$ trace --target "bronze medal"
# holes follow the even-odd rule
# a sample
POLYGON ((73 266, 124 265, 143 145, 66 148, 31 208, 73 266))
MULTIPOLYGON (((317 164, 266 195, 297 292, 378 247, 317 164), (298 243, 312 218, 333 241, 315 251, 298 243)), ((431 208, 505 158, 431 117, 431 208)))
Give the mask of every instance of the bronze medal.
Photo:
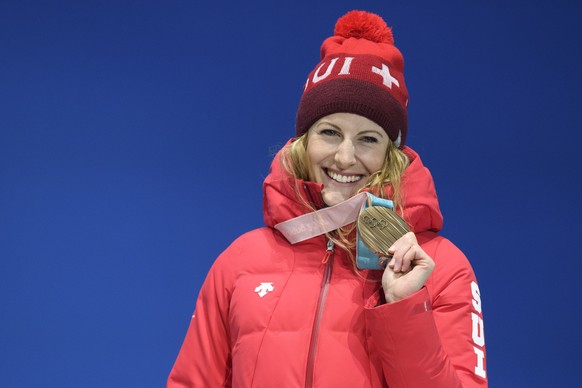
POLYGON ((390 257, 388 250, 398 239, 411 230, 403 218, 389 208, 381 206, 371 206, 364 209, 360 214, 357 221, 357 226, 361 239, 370 250, 380 256, 390 257))

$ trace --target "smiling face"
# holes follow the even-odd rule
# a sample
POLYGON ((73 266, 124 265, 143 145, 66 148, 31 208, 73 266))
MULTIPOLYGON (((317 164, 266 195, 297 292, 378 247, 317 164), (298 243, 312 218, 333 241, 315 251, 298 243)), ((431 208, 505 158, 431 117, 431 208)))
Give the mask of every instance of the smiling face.
POLYGON ((349 113, 335 113, 319 119, 309 130, 308 135, 307 155, 309 160, 309 176, 311 181, 321 183, 325 186, 322 193, 324 201, 328 206, 332 206, 352 197, 360 189, 365 185, 368 177, 382 168, 388 148, 389 139, 385 131, 378 125, 372 121, 362 116, 349 113))

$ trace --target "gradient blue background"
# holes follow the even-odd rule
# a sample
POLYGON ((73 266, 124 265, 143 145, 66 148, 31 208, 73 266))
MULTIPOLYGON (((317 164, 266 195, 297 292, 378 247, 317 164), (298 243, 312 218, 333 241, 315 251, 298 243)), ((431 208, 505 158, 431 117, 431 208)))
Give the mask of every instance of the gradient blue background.
POLYGON ((292 1, 215 2, 205 1, 0 1, 0 13, 0 387, 162 387, 185 335, 201 282, 214 259, 238 234, 262 225, 261 186, 274 151, 293 134, 295 112, 305 77, 318 61, 320 41, 330 35, 337 18, 352 8, 380 13, 390 23, 406 62, 405 76, 410 95, 408 144, 418 151, 434 175, 445 219, 444 233, 470 257, 480 283, 484 307, 489 378, 492 387, 581 387, 580 272, 581 201, 580 124, 582 1, 529 2, 525 1, 292 1))

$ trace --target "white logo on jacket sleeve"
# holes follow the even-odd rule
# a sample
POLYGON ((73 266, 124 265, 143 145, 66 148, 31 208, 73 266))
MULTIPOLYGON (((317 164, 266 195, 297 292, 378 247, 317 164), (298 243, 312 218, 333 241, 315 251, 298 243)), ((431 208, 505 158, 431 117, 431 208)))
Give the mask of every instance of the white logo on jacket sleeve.
POLYGON ((478 285, 472 281, 471 286, 473 300, 472 301, 472 305, 474 309, 472 313, 472 337, 474 344, 474 349, 477 359, 477 364, 474 370, 475 374, 484 378, 486 377, 486 372, 484 368, 484 360, 485 356, 483 348, 485 344, 483 324, 480 293, 478 285))
POLYGON ((263 297, 269 292, 273 291, 274 287, 272 282, 263 282, 258 286, 256 287, 254 291, 262 298, 263 297))

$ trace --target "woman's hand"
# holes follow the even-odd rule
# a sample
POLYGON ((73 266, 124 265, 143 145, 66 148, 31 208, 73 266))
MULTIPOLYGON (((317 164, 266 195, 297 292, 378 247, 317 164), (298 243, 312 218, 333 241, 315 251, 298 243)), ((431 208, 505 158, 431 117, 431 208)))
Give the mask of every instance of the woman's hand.
POLYGON ((384 258, 390 260, 384 271, 382 279, 383 289, 385 293, 386 301, 389 303, 403 299, 421 289, 432 272, 435 266, 434 262, 419 245, 414 232, 408 232, 394 243, 387 253, 392 254, 392 258, 384 258))

